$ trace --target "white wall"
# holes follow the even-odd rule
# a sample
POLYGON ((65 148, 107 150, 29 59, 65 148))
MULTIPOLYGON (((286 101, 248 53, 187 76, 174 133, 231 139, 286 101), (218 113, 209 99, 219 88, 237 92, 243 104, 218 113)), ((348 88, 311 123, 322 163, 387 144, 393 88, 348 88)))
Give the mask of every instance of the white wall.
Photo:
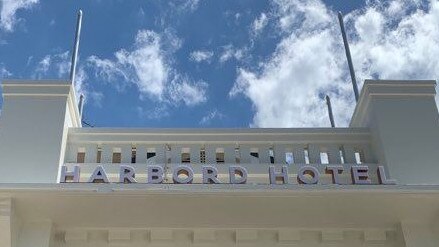
POLYGON ((0 121, 0 182, 17 183, 55 183, 57 179, 58 169, 63 157, 66 144, 68 127, 75 127, 80 126, 74 109, 72 113, 72 86, 66 82, 47 81, 6 81, 2 83, 3 91, 3 106, 0 121))

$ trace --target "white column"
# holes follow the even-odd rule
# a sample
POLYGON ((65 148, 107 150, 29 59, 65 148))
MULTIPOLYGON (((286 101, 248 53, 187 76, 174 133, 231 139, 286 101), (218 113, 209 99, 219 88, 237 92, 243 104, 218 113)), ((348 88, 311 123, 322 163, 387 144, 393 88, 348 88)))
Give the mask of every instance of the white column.
POLYGON ((437 177, 439 170, 437 163, 439 159, 439 115, 435 100, 436 90, 435 92, 436 81, 378 81, 366 80, 361 95, 350 124, 351 127, 369 127, 372 135, 372 147, 379 163, 387 166, 390 178, 397 180, 399 184, 412 184, 416 183, 429 184, 438 184, 437 177))
POLYGON ((270 146, 271 145, 255 145, 256 148, 257 146, 259 153, 259 163, 264 164, 270 164, 269 150, 270 146))
POLYGON ((349 144, 350 145, 345 145, 343 146, 344 154, 344 160, 346 164, 356 164, 355 151, 355 147, 349 144))
POLYGON ((105 145, 102 145, 101 163, 112 163, 113 147, 114 146, 107 144, 103 144, 105 145))
POLYGON ((78 146, 74 144, 69 144, 71 145, 67 145, 66 149, 65 158, 65 162, 68 163, 76 163, 77 154, 78 146))
POLYGON ((200 163, 200 145, 196 145, 192 144, 193 145, 188 145, 189 149, 190 147, 190 155, 191 163, 197 164, 200 163))
POLYGON ((95 144, 86 144, 88 145, 84 145, 86 149, 85 158, 85 163, 96 163, 97 157, 97 145, 95 144))
POLYGON ((230 164, 235 164, 235 145, 231 144, 233 145, 228 144, 230 145, 224 145, 225 157, 225 164, 232 165, 230 164))
POLYGON ((132 145, 130 144, 123 144, 118 146, 121 148, 121 163, 131 163, 132 147, 132 145))
POLYGON ((250 146, 246 144, 244 145, 240 145, 240 151, 241 163, 246 164, 251 163, 251 159, 252 157, 250 155, 250 146))
POLYGON ((294 162, 297 164, 304 164, 305 162, 304 150, 304 146, 302 145, 295 145, 293 146, 293 150, 294 162))
POLYGON ((206 164, 216 164, 216 146, 212 145, 205 145, 206 159, 206 164))
POLYGON ((147 162, 147 146, 142 144, 141 145, 137 144, 139 145, 136 145, 136 163, 139 164, 146 164, 147 162))
POLYGON ((81 127, 73 86, 70 81, 18 81, 6 80, 2 82, 3 94, 3 105, 0 120, 0 174, 8 174, 0 177, 0 183, 56 183, 59 169, 64 162, 65 149, 67 141, 67 132, 69 127, 81 127))
POLYGON ((274 150, 275 164, 286 164, 286 159, 285 155, 287 150, 291 150, 288 152, 292 152, 292 146, 290 145, 274 145, 274 150))
POLYGON ((341 164, 340 149, 339 145, 329 145, 328 149, 327 147, 328 153, 328 159, 330 164, 341 164))
POLYGON ((320 147, 318 145, 314 144, 310 144, 309 146, 308 144, 308 150, 309 154, 310 164, 319 164, 321 163, 320 156, 320 147))

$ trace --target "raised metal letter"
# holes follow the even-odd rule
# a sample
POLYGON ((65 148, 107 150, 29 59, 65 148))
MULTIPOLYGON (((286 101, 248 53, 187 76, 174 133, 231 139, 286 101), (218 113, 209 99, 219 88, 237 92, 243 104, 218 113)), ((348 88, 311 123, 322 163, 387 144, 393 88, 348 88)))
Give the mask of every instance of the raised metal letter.
POLYGON ((73 167, 73 171, 67 171, 67 166, 61 166, 60 183, 66 183, 68 179, 71 180, 76 183, 79 182, 80 176, 80 168, 79 166, 75 166, 73 167))
POLYGON ((217 179, 218 171, 215 167, 211 166, 202 166, 202 172, 203 184, 216 183, 222 183, 217 179))
POLYGON ((342 173, 344 170, 343 166, 328 165, 325 170, 326 174, 331 174, 332 178, 333 185, 334 184, 341 184, 340 177, 339 179, 339 174, 343 174, 342 173))
POLYGON ((368 168, 369 170, 368 166, 360 165, 356 166, 352 166, 351 168, 351 172, 352 180, 353 184, 371 184, 371 180, 369 179, 368 168))
POLYGON ((387 185, 395 185, 397 184, 396 180, 392 179, 388 179, 386 175, 384 166, 378 166, 377 173, 379 181, 380 184, 387 185))
POLYGON ((282 181, 283 184, 287 184, 289 183, 288 170, 287 166, 282 166, 282 168, 281 172, 276 172, 274 166, 270 166, 269 169, 269 174, 270 184, 276 184, 277 180, 282 181))
POLYGON ((243 167, 239 166, 230 166, 229 169, 229 180, 231 184, 245 184, 247 181, 248 174, 247 170, 243 167), (236 177, 236 175, 238 175, 241 177, 236 177))
POLYGON ((300 184, 317 184, 319 180, 320 176, 320 174, 316 167, 310 166, 303 166, 299 168, 297 176, 297 179, 300 184))
POLYGON ((191 167, 182 165, 175 168, 173 172, 173 179, 174 183, 181 184, 187 184, 192 183, 194 173, 191 167), (180 175, 183 174, 187 176, 186 178, 180 178, 179 175, 180 175))
POLYGON ((148 177, 148 178, 147 182, 151 184, 158 184, 162 183, 164 179, 163 174, 164 176, 164 172, 163 167, 155 165, 151 165, 147 167, 148 177))
POLYGON ((119 176, 119 183, 137 183, 136 179, 135 178, 135 171, 133 167, 125 165, 121 165, 120 167, 119 176))
POLYGON ((104 169, 102 166, 98 165, 93 172, 88 181, 90 183, 100 182, 107 183, 109 182, 108 178, 104 169))

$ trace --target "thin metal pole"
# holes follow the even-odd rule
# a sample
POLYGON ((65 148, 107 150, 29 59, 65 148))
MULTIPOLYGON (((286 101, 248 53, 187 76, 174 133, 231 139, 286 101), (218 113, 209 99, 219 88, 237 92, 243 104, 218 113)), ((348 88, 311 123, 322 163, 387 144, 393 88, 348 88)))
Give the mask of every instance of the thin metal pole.
POLYGON ((326 101, 328 109, 328 113, 332 129, 333 127, 334 129, 335 125, 332 109, 330 98, 327 94, 326 96, 326 101))
POLYGON ((84 96, 85 95, 81 94, 79 100, 78 108, 79 110, 79 114, 82 121, 83 110, 84 102, 84 96))
POLYGON ((346 35, 343 19, 343 16, 341 12, 338 12, 338 17, 342 35, 347 59, 351 77, 354 93, 356 101, 358 102, 359 96, 358 88, 355 75, 354 69, 351 56, 350 50, 346 35))
POLYGON ((71 62, 70 79, 71 83, 74 84, 74 82, 76 71, 77 55, 78 57, 79 43, 81 30, 82 18, 82 10, 79 10, 78 13, 77 21, 75 38, 72 56, 71 62))

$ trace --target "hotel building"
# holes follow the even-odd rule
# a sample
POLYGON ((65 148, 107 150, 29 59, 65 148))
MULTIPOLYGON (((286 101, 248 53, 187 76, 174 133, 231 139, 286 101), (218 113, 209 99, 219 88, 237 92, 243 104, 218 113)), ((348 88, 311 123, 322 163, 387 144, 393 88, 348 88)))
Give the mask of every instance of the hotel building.
POLYGON ((2 84, 3 94, 3 107, 0 119, 0 247, 162 246, 351 246, 403 246, 408 247, 439 246, 439 142, 438 111, 435 101, 435 81, 365 81, 349 126, 345 128, 223 129, 167 129, 83 128, 74 89, 70 81, 44 81, 4 80, 2 84))

